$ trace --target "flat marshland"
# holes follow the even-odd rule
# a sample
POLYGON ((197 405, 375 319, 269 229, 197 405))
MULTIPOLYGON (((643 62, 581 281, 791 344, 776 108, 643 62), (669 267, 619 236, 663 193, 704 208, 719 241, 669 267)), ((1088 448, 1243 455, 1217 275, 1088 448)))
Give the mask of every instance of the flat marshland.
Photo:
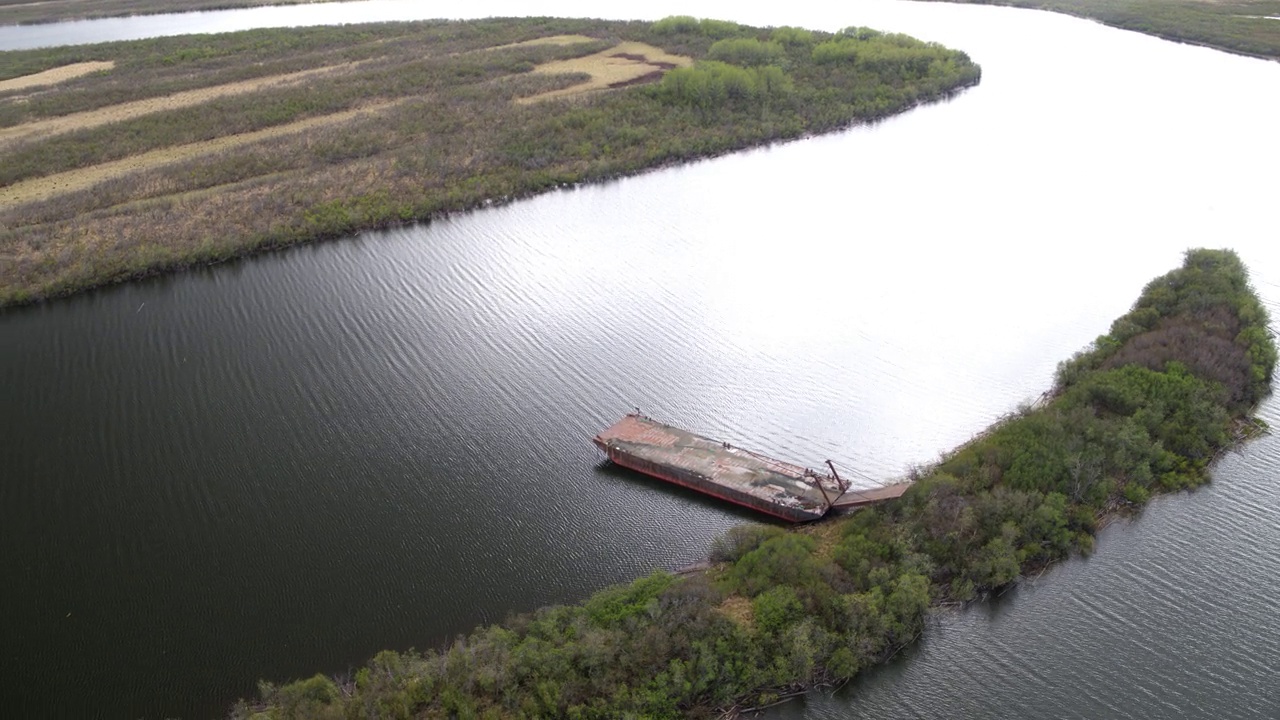
POLYGON ((3 53, 0 86, 0 305, 28 302, 170 269, 232 258, 246 253, 432 217, 571 184, 607 178, 889 115, 978 82, 980 70, 963 53, 909 38, 855 27, 833 34, 677 17, 654 23, 543 19, 423 22, 253 31, 3 53))
POLYGON ((0 25, 31 24, 134 15, 202 11, 260 6, 308 4, 314 2, 326 2, 331 0, 34 0, 0 0, 0 25))
POLYGON ((1207 46, 1230 52, 1280 60, 1280 0, 956 0, 976 4, 991 4, 1045 10, 1098 20, 1105 24, 1175 41, 1207 46))

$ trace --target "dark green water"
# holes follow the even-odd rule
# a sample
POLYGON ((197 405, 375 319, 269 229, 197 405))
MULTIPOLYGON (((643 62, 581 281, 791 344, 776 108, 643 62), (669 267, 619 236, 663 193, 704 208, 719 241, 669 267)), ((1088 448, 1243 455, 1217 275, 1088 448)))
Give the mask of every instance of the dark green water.
MULTIPOLYGON (((840 10, 809 4, 758 12, 710 4, 611 9, 620 16, 661 16, 676 11, 768 24, 884 26, 965 49, 984 66, 983 84, 953 100, 869 127, 554 195, 427 226, 369 235, 0 313, 0 664, 6 671, 0 705, 12 717, 213 717, 259 679, 346 672, 381 648, 427 647, 512 612, 577 599, 606 584, 699 560, 712 536, 749 517, 695 496, 604 469, 588 438, 630 408, 812 466, 829 456, 856 477, 886 480, 960 442, 1049 385, 1055 363, 1092 339, 1189 246, 1236 247, 1273 312, 1280 311, 1280 256, 1274 233, 1274 184, 1259 181, 1257 169, 1279 167, 1280 94, 1280 66, 1157 41, 1065 18, 1003 9, 869 2, 840 10)), ((1269 437, 1222 464, 1211 489, 1159 500, 1138 521, 1108 528, 1093 559, 1068 563, 991 605, 942 616, 921 646, 837 695, 780 710, 815 717, 1276 717, 1280 639, 1274 617, 1280 528, 1276 444, 1269 437)), ((539 13, 599 14, 574 4, 548 4, 539 13)), ((478 3, 475 15, 517 11, 478 3)))

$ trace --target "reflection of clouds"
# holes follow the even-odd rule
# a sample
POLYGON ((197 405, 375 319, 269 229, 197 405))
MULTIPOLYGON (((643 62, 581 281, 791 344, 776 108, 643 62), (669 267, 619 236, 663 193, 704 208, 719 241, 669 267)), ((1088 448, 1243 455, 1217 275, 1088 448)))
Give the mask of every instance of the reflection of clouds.
MULTIPOLYGON (((1253 181, 1250 167, 1277 167, 1277 108, 1255 88, 1276 85, 1276 65, 1168 43, 1070 18, 998 8, 868 1, 835 11, 823 3, 793 3, 783 7, 661 0, 636 7, 616 6, 615 16, 658 17, 675 13, 832 29, 855 23, 893 29, 965 49, 984 67, 983 83, 954 99, 869 126, 490 210, 428 229, 433 250, 416 260, 449 269, 430 276, 440 318, 459 366, 438 372, 478 388, 495 375, 518 386, 540 365, 558 368, 563 379, 539 392, 572 392, 574 382, 694 413, 770 444, 877 447, 876 461, 891 467, 926 458, 1047 387, 1055 364, 1106 330, 1150 278, 1175 266, 1186 246, 1231 245, 1240 251, 1269 304, 1276 305, 1277 250, 1260 229, 1269 227, 1270 185, 1253 181)), ((0 29, 0 48, 14 37, 77 40, 94 33, 219 31, 254 26, 425 18, 443 12, 425 3, 381 0, 0 29)), ((597 17, 600 5, 567 1, 527 4, 480 0, 465 7, 470 16, 541 14, 597 17)))
MULTIPOLYGON (((868 1, 836 11, 818 2, 770 6, 661 0, 613 11, 617 16, 648 17, 689 13, 759 24, 795 24, 831 29, 857 23, 900 31, 965 49, 984 67, 983 83, 952 100, 853 131, 742 153, 601 186, 557 193, 428 227, 430 251, 408 261, 429 264, 438 331, 451 340, 437 360, 443 381, 478 388, 496 378, 516 387, 534 378, 547 398, 583 385, 685 412, 724 429, 802 454, 874 449, 874 457, 858 460, 885 469, 928 458, 1049 385, 1054 365, 1107 329, 1150 278, 1177 265, 1185 247, 1232 245, 1248 263, 1268 305, 1279 303, 1280 260, 1268 234, 1271 185, 1254 181, 1250 168, 1280 166, 1270 134, 1279 119, 1273 101, 1255 89, 1277 84, 1277 65, 1111 30, 1072 18, 1000 8, 868 1)), ((122 37, 116 33, 208 32, 260 26, 426 18, 442 11, 424 3, 380 0, 0 29, 0 47, 46 39, 59 42, 122 37)), ((542 14, 598 17, 600 5, 572 1, 525 3, 478 0, 465 8, 471 16, 542 14)))

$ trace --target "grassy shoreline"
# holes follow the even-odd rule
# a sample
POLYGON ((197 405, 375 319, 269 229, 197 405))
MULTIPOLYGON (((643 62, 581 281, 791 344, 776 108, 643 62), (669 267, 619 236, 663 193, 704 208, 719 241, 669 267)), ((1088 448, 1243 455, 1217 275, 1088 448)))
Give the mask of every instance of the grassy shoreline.
POLYGON ((981 70, 962 53, 902 36, 855 28, 836 34, 677 17, 656 23, 534 18, 268 30, 5 53, 0 81, 85 62, 114 63, 111 70, 84 75, 44 88, 0 92, 0 257, 0 306, 32 302, 143 276, 403 223, 421 221, 576 184, 594 182, 875 120, 946 97, 978 82, 981 70))
MULTIPOLYGON (((1266 17, 1280 17, 1280 0, 1230 0, 1223 2, 1208 0, 922 0, 997 5, 1051 11, 1099 21, 1111 26, 1135 31, 1172 41, 1202 46, 1262 59, 1280 59, 1280 22, 1268 21, 1266 17)), ((339 0, 53 0, 44 2, 0 2, 0 25, 42 24, 63 21, 154 14, 332 2, 339 0)))
POLYGON ((549 607, 474 631, 437 650, 380 653, 351 675, 313 677, 284 685, 262 682, 258 701, 240 701, 230 713, 232 720, 301 718, 732 717, 818 687, 830 687, 886 661, 922 634, 930 610, 979 600, 1072 555, 1091 553, 1096 531, 1110 518, 1140 509, 1153 495, 1193 488, 1207 482, 1215 458, 1265 429, 1252 411, 1270 393, 1277 355, 1265 308, 1251 288, 1243 264, 1231 250, 1191 250, 1182 267, 1150 282, 1133 308, 1086 350, 1060 365, 1055 386, 1045 403, 1021 409, 913 477, 916 484, 901 499, 842 518, 789 530, 765 525, 739 525, 712 546, 709 569, 678 576, 662 572, 601 591, 580 605, 549 607))
POLYGON ((1110 26, 1142 33, 1170 41, 1196 45, 1261 59, 1280 60, 1280 21, 1267 18, 1280 16, 1280 0, 1226 0, 1219 2, 1211 0, 922 0, 992 5, 1049 11, 1097 21, 1110 26))
POLYGON ((43 0, 39 2, 30 2, 26 0, 0 0, 0 25, 34 25, 70 21, 159 14, 177 13, 333 2, 339 0, 43 0))

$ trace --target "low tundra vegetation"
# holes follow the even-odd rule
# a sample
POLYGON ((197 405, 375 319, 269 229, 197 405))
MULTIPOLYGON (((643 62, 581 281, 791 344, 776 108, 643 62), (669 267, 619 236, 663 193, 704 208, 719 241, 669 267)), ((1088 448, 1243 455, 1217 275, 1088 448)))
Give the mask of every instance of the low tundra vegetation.
POLYGON ((756 28, 720 21, 673 17, 654 23, 537 18, 380 24, 253 31, 1 53, 0 81, 81 62, 114 62, 113 68, 42 89, 0 92, 0 291, 0 305, 34 301, 129 278, 399 223, 418 221, 565 186, 640 172, 646 169, 882 118, 979 82, 980 69, 961 52, 899 36, 856 30, 837 35, 794 28, 756 28), (627 86, 532 103, 517 102, 584 83, 583 73, 537 73, 536 68, 639 44, 653 46, 691 66, 664 63, 627 86), (837 62, 823 61, 819 48, 837 38, 857 51, 837 62), (160 99, 191 91, 207 95, 200 103, 168 108, 160 99), (101 173, 103 165, 144 155, 148 162, 125 171, 101 173), (155 103, 155 111, 121 117, 111 115, 126 103, 155 103), (217 139, 258 138, 274 127, 270 138, 212 144, 217 139), (216 145, 220 149, 192 158, 191 149, 216 145), (569 36, 580 42, 529 42, 569 36))

